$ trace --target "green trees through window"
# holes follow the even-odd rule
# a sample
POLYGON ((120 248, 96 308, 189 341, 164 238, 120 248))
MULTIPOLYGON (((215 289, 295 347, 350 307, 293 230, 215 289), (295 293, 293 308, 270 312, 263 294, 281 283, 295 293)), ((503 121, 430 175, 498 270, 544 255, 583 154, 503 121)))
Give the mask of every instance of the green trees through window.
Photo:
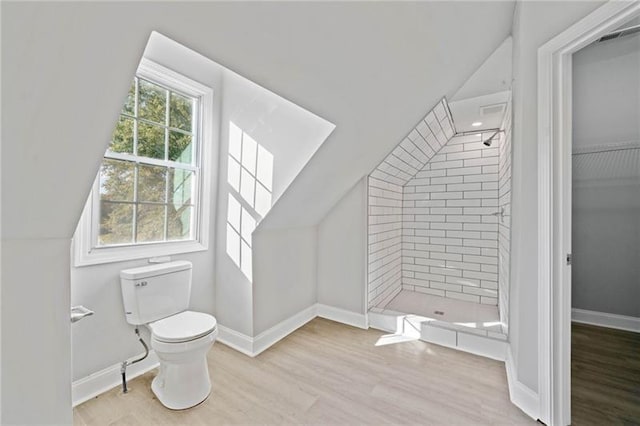
POLYGON ((196 123, 198 100, 181 94, 136 76, 129 91, 100 171, 99 194, 99 223, 97 246, 104 246, 194 239, 194 225, 196 180, 198 171, 196 123))

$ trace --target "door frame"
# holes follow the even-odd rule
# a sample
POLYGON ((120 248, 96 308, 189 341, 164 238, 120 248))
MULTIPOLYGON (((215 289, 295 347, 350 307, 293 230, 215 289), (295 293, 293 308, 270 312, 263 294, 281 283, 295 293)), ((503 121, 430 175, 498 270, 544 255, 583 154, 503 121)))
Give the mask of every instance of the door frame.
POLYGON ((566 257, 571 251, 571 207, 572 85, 572 54, 640 14, 640 1, 628 2, 611 0, 540 47, 538 51, 538 309, 539 324, 538 333, 539 419, 548 425, 567 425, 571 423, 571 269, 566 257))

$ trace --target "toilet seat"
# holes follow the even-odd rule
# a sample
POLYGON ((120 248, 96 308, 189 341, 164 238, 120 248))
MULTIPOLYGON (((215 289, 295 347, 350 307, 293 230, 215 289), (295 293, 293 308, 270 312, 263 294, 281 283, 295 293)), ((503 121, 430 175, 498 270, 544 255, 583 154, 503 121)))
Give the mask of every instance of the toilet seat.
POLYGON ((151 330, 153 339, 159 342, 166 343, 182 343, 192 341, 208 335, 215 331, 217 327, 217 323, 215 317, 205 313, 190 311, 184 311, 179 313, 148 324, 149 329, 151 330))

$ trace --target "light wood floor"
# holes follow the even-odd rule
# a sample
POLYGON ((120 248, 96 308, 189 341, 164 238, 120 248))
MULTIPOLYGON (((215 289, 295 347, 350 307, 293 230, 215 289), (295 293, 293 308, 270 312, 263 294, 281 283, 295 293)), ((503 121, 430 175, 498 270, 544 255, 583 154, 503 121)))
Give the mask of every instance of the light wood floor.
POLYGON ((640 425, 640 334, 606 328, 580 324, 572 324, 572 424, 576 426, 587 425, 640 425))
POLYGON ((319 318, 312 321, 257 357, 252 359, 217 342, 208 357, 213 386, 211 396, 203 403, 189 410, 175 412, 165 408, 154 398, 149 385, 156 372, 151 372, 129 382, 130 392, 124 396, 118 387, 74 409, 74 425, 229 424, 431 424, 464 425, 497 424, 535 424, 509 401, 504 363, 419 341, 415 341, 379 346, 374 345, 384 333, 373 330, 362 330, 319 318))

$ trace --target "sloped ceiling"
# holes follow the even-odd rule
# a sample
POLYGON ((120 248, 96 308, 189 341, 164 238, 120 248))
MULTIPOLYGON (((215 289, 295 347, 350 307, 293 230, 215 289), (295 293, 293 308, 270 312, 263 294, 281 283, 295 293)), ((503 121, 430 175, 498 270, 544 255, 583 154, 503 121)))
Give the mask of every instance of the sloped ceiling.
POLYGON ((265 228, 315 225, 345 192, 384 158, 432 105, 445 96, 451 96, 511 32, 514 2, 328 3, 261 2, 257 3, 170 2, 54 3, 2 3, 2 171, 3 233, 5 238, 30 237, 71 237, 131 78, 151 31, 157 30, 337 125, 336 129, 281 198, 263 224, 265 228))
POLYGON ((469 78, 457 91, 450 100, 451 103, 465 99, 477 97, 510 90, 512 78, 512 59, 513 41, 510 35, 500 45, 469 78))
POLYGON ((393 150, 376 168, 369 176, 380 180, 402 186, 415 176, 454 135, 456 131, 446 100, 442 99, 393 150))

